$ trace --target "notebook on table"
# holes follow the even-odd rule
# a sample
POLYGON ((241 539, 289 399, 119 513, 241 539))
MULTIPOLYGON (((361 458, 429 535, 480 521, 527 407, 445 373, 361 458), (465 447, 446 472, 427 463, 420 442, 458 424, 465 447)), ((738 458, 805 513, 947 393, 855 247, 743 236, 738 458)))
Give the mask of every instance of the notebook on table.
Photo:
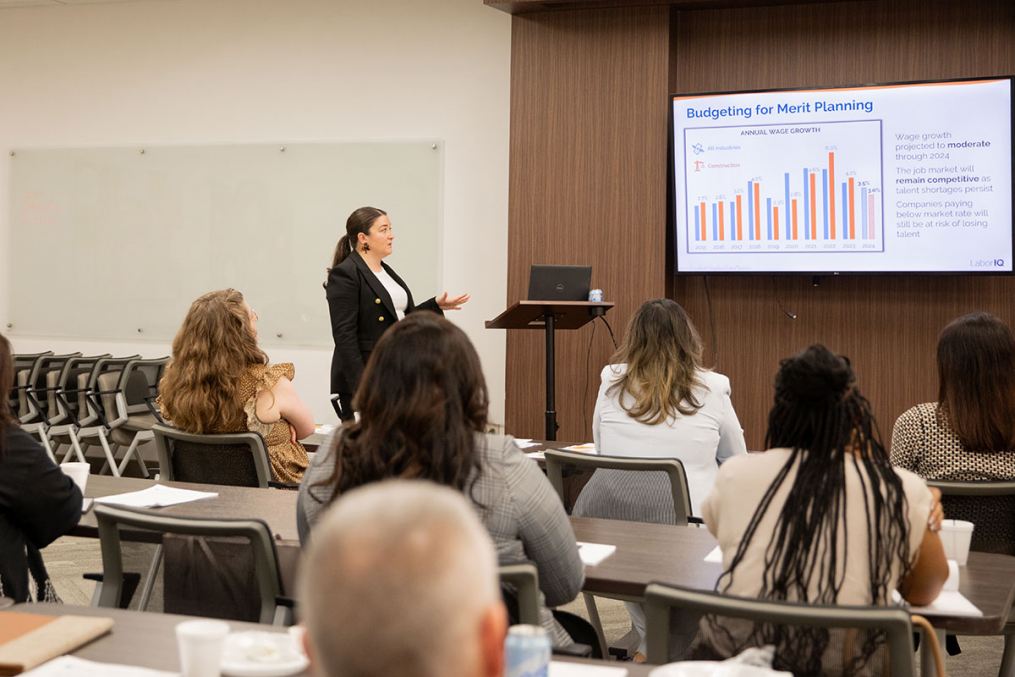
POLYGON ((112 618, 68 615, 55 616, 8 611, 0 612, 0 677, 19 674, 58 656, 71 652, 96 638, 109 632, 113 625, 112 618))

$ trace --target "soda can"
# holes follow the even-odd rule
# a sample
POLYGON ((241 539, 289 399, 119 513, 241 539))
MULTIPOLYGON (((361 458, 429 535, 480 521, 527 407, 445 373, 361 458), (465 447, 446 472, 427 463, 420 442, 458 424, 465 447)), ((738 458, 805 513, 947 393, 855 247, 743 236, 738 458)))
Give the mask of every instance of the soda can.
POLYGON ((548 677, 549 665, 551 658, 551 641, 545 629, 540 626, 530 625, 514 625, 509 630, 505 643, 505 677, 548 677))
POLYGON ((599 303, 603 302, 603 291, 600 289, 592 289, 589 293, 588 298, 589 302, 595 302, 599 303))

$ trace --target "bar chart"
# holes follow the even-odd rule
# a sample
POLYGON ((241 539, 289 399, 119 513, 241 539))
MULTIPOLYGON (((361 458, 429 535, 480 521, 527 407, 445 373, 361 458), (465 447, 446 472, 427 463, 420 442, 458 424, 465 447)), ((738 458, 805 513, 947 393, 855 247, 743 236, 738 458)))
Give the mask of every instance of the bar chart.
POLYGON ((689 251, 736 252, 747 249, 785 253, 823 251, 838 252, 883 250, 884 236, 883 172, 881 164, 881 124, 879 120, 694 128, 684 129, 686 240, 689 251))

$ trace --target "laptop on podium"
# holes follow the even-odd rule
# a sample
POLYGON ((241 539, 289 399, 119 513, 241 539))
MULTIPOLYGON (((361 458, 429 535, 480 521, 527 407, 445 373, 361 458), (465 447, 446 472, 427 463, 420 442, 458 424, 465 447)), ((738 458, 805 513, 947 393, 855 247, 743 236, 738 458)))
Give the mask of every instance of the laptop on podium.
POLYGON ((587 301, 590 289, 592 266, 555 265, 533 264, 530 269, 528 300, 545 301, 587 301))

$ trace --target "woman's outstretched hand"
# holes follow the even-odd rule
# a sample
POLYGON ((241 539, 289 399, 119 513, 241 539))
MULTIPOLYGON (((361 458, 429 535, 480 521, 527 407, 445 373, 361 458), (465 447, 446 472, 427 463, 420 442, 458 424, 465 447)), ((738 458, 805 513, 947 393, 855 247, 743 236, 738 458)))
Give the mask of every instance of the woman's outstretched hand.
POLYGON ((465 294, 455 297, 449 298, 448 293, 445 292, 435 300, 442 311, 455 310, 459 310, 463 305, 469 301, 471 297, 469 294, 465 294))

